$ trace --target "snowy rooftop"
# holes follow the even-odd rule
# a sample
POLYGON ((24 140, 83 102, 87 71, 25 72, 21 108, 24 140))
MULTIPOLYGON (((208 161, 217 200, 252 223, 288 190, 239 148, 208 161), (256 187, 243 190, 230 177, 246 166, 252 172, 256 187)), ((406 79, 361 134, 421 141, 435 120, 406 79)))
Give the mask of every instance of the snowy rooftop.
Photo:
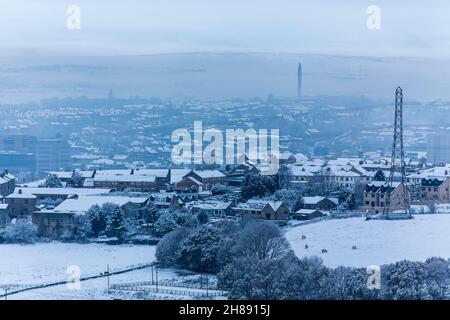
POLYGON ((130 175, 105 175, 95 176, 94 181, 98 181, 117 182, 155 182, 156 180, 156 176, 136 175, 132 174, 134 175, 128 174, 130 175))
POLYGON ((303 197, 304 203, 305 204, 316 204, 325 199, 328 199, 336 204, 338 204, 338 199, 336 198, 329 198, 321 196, 314 196, 312 197, 303 197))
POLYGON ((76 199, 68 199, 64 201, 53 210, 56 212, 63 212, 84 213, 88 211, 93 205, 97 205, 101 206, 106 203, 112 203, 117 205, 122 206, 128 203, 133 203, 142 204, 148 199, 144 197, 137 197, 115 196, 81 196, 76 199))
POLYGON ((175 184, 181 181, 184 176, 188 174, 191 170, 189 169, 171 169, 171 178, 170 182, 171 184, 175 184))
POLYGON ((16 188, 14 193, 13 193, 5 197, 9 199, 15 198, 13 199, 32 199, 36 198, 36 196, 30 193, 23 191, 24 190, 21 188, 16 188), (21 189, 22 191, 20 191, 21 189))
MULTIPOLYGON (((81 196, 90 195, 98 195, 108 193, 110 192, 110 189, 103 189, 95 188, 97 189, 83 188, 51 188, 29 187, 22 187, 23 192, 36 195, 77 195, 81 196)), ((14 193, 19 193, 17 187, 14 193)))
POLYGON ((295 212, 295 213, 304 215, 308 215, 312 214, 316 212, 319 212, 323 213, 325 212, 317 209, 301 209, 295 212))
POLYGON ((233 202, 231 201, 210 200, 205 201, 197 201, 186 204, 188 208, 197 208, 207 210, 224 210, 228 208, 233 202))
POLYGON ((450 164, 445 165, 447 166, 441 166, 435 167, 428 169, 422 170, 417 173, 412 173, 414 174, 409 175, 409 177, 414 178, 442 178, 450 176, 450 164))
POLYGON ((217 170, 201 170, 199 171, 195 171, 193 172, 202 178, 202 179, 209 178, 221 178, 226 176, 221 172, 217 170))
POLYGON ((96 173, 95 178, 107 176, 107 177, 116 176, 131 176, 129 175, 138 176, 144 176, 163 177, 167 177, 168 173, 168 169, 139 169, 129 170, 121 169, 119 170, 97 170, 96 173))
POLYGON ((263 209, 266 205, 268 205, 275 211, 276 211, 283 205, 283 201, 275 201, 259 200, 255 200, 251 199, 244 203, 240 203, 236 205, 235 209, 248 210, 255 210, 259 211, 263 209))

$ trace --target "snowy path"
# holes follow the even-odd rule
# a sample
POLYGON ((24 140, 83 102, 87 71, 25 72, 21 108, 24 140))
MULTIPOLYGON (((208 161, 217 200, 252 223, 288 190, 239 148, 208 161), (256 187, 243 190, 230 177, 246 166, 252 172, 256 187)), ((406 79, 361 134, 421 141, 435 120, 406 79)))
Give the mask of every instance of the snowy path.
POLYGON ((291 228, 287 231, 286 236, 297 256, 301 257, 315 255, 321 257, 326 265, 334 267, 341 265, 347 266, 366 267, 373 264, 379 265, 406 259, 423 261, 432 256, 439 256, 450 259, 450 214, 436 214, 434 215, 417 215, 411 220, 390 221, 376 220, 366 221, 362 218, 352 218, 336 220, 329 220, 291 228), (328 253, 322 253, 322 249, 326 249, 328 253), (356 250, 352 250, 352 246, 357 246, 356 250), (306 236, 305 240, 301 239, 302 235, 306 236), (305 244, 309 246, 305 250, 305 244))

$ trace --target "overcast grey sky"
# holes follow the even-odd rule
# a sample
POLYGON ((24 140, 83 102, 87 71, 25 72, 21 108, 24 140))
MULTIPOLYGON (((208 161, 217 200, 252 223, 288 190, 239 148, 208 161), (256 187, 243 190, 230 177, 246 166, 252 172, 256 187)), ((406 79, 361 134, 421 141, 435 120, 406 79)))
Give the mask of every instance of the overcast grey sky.
POLYGON ((41 53, 45 54, 92 55, 143 54, 200 51, 238 51, 311 53, 380 56, 405 56, 448 57, 450 52, 450 2, 443 0, 426 1, 418 0, 405 1, 395 0, 370 1, 364 0, 219 0, 72 0, 0 0, 0 49, 3 54, 8 55, 41 53), (68 30, 66 26, 67 6, 75 4, 81 8, 81 30, 68 30), (369 30, 366 25, 367 16, 366 10, 369 5, 378 5, 381 10, 381 30, 369 30))

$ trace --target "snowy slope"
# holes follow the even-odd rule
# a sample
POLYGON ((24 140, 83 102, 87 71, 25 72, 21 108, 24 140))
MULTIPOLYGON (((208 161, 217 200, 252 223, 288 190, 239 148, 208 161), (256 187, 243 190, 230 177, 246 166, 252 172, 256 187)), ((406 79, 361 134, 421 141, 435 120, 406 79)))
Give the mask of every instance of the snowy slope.
POLYGON ((433 215, 416 215, 414 219, 394 221, 373 220, 367 221, 361 218, 353 218, 324 221, 291 228, 287 231, 286 236, 298 257, 316 255, 322 258, 325 264, 333 267, 341 265, 349 266, 366 267, 373 264, 380 265, 405 259, 422 261, 432 256, 439 256, 450 259, 450 214, 437 214, 433 215), (323 249, 327 249, 328 253, 321 253, 323 249), (301 239, 302 235, 306 236, 305 240, 301 239), (305 250, 305 243, 309 248, 305 250), (356 245, 356 250, 351 249, 356 245))

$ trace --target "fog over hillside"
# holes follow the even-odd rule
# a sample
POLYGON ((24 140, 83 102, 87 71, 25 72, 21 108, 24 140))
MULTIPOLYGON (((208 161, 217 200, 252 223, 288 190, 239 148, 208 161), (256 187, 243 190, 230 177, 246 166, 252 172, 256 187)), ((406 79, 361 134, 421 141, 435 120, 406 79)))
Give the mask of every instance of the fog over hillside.
POLYGON ((0 104, 29 102, 54 97, 80 96, 97 97, 107 97, 110 88, 115 97, 123 97, 138 96, 143 98, 154 97, 166 99, 217 99, 266 97, 270 94, 280 97, 294 97, 296 92, 296 69, 299 62, 303 64, 303 91, 305 96, 327 95, 332 96, 346 95, 357 96, 366 96, 373 99, 392 100, 393 89, 400 84, 404 89, 405 95, 409 100, 431 101, 450 98, 450 64, 446 60, 434 58, 373 58, 369 57, 263 53, 181 53, 132 56, 77 57, 29 56, 4 57, 0 66, 0 104))

